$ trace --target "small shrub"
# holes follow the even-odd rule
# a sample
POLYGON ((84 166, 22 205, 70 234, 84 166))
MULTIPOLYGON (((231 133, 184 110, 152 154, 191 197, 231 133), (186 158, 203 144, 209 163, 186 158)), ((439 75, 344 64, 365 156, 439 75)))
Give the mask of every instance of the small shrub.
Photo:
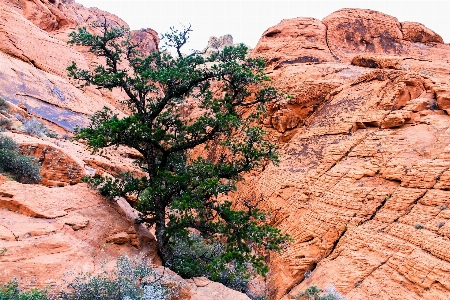
POLYGON ((44 136, 47 131, 47 128, 39 121, 35 118, 34 118, 24 121, 22 127, 24 132, 30 135, 43 136, 44 136))
POLYGON ((0 112, 9 112, 9 105, 8 105, 6 100, 2 97, 0 97, 0 112))
POLYGON ((46 292, 38 289, 32 289, 28 291, 23 291, 20 289, 17 281, 10 281, 6 284, 0 283, 0 300, 45 300, 50 299, 46 292))
POLYGON ((18 150, 18 145, 15 141, 8 137, 1 135, 0 136, 0 150, 11 150, 15 151, 18 150))
POLYGON ((58 133, 53 131, 51 131, 47 129, 46 133, 44 134, 47 136, 51 138, 56 138, 58 137, 58 133))
POLYGON ((332 285, 330 285, 326 287, 325 293, 328 298, 324 298, 326 299, 335 300, 346 300, 346 298, 336 291, 335 287, 332 285))
POLYGON ((307 288, 304 292, 299 292, 295 297, 296 300, 304 299, 307 300, 346 300, 346 298, 341 295, 336 291, 334 286, 331 285, 326 288, 326 290, 321 289, 316 286, 311 286, 307 288))
POLYGON ((35 135, 40 137, 44 136, 48 136, 49 137, 54 138, 58 137, 58 133, 51 131, 43 124, 38 120, 36 118, 32 118, 27 120, 20 116, 20 120, 17 115, 16 117, 23 123, 22 127, 23 131, 24 132, 30 135, 35 135))
POLYGON ((40 165, 36 161, 36 159, 30 156, 20 154, 18 146, 11 138, 4 136, 0 135, 0 173, 5 172, 11 174, 14 179, 22 183, 37 183, 41 181, 40 172, 40 165))
POLYGON ((12 126, 12 121, 7 118, 0 118, 0 130, 4 130, 5 129, 10 130, 12 126))
POLYGON ((179 237, 174 239, 171 243, 174 255, 168 266, 171 269, 184 278, 203 277, 219 282, 230 288, 244 293, 248 290, 247 286, 249 281, 251 271, 249 265, 244 268, 239 268, 232 262, 228 264, 225 268, 213 267, 211 263, 223 254, 225 250, 225 245, 219 241, 207 242, 199 235, 190 233, 189 237, 179 237))
POLYGON ((414 228, 418 229, 422 229, 425 227, 420 223, 415 223, 414 226, 414 228))
POLYGON ((135 259, 133 260, 127 257, 119 257, 116 266, 116 270, 112 274, 105 272, 101 275, 95 276, 88 274, 77 276, 75 280, 68 284, 70 291, 60 293, 59 299, 68 300, 114 300, 118 299, 129 300, 168 300, 172 299, 178 295, 177 289, 172 283, 167 281, 167 278, 157 274, 153 268, 149 267, 145 261, 135 259))
POLYGON ((19 121, 23 123, 27 121, 27 119, 20 114, 18 113, 13 114, 13 116, 19 121))
POLYGON ((445 225, 445 222, 442 222, 442 221, 438 223, 438 227, 439 229, 445 225))

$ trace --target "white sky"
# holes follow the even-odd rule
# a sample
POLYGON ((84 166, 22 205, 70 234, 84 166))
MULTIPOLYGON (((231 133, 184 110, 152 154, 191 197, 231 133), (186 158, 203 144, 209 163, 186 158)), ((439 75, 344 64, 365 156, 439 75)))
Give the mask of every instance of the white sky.
POLYGON ((183 52, 188 52, 189 48, 199 50, 205 48, 209 37, 231 34, 235 43, 243 42, 251 47, 255 47, 263 32, 268 28, 277 24, 283 19, 288 19, 298 17, 313 17, 321 20, 333 12, 341 8, 366 8, 382 12, 395 17, 400 21, 410 21, 419 22, 441 35, 446 43, 450 43, 450 1, 421 1, 407 0, 375 1, 369 0, 351 1, 337 0, 273 1, 239 0, 229 1, 218 0, 202 1, 188 0, 182 1, 168 0, 164 1, 158 0, 75 0, 87 7, 96 7, 114 14, 118 16, 129 24, 131 29, 152 28, 161 34, 168 31, 171 26, 179 26, 179 24, 191 24, 194 31, 191 34, 190 42, 183 52))

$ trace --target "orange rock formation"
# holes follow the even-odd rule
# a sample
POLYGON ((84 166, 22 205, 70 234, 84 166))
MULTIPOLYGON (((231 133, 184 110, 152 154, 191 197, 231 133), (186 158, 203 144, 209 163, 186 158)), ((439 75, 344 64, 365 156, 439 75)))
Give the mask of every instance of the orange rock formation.
MULTIPOLYGON (((279 144, 280 163, 248 175, 236 195, 240 197, 256 192, 264 196, 263 209, 270 211, 273 223, 292 235, 296 241, 279 255, 271 253, 268 258, 272 267, 268 282, 271 299, 293 299, 297 293, 310 285, 333 286, 349 299, 450 299, 450 193, 450 81, 450 48, 439 35, 419 23, 400 22, 394 17, 368 10, 342 9, 321 20, 307 18, 287 19, 266 31, 251 55, 268 59, 268 72, 277 88, 291 95, 288 99, 272 104, 262 122, 268 131, 270 139, 279 144)), ((56 284, 70 265, 75 273, 82 271, 96 272, 102 259, 112 259, 123 253, 149 255, 158 261, 152 246, 152 236, 131 225, 134 213, 122 198, 118 205, 107 202, 79 181, 81 176, 98 172, 112 174, 133 168, 132 160, 137 154, 127 149, 109 149, 100 155, 91 155, 82 144, 61 140, 32 137, 17 133, 7 133, 21 144, 23 151, 38 157, 43 163, 42 176, 46 185, 22 185, 0 177, 0 246, 8 249, 0 258, 1 282, 16 276, 36 281, 37 286, 56 284)), ((65 68, 73 61, 86 68, 95 66, 96 59, 83 48, 67 46, 67 34, 79 26, 89 26, 90 22, 106 20, 117 25, 127 25, 117 17, 96 9, 87 9, 73 1, 45 0, 0 0, 0 94, 19 107, 14 108, 23 116, 29 116, 20 107, 64 130, 71 130, 75 124, 85 124, 87 116, 105 105, 120 113, 120 91, 106 92, 91 88, 79 89, 67 80, 65 68)), ((184 282, 192 299, 247 299, 243 295, 231 292, 222 286, 199 278, 184 282)), ((152 29, 132 33, 134 38, 142 42, 142 50, 149 52, 158 46, 158 36, 152 29)))
POLYGON ((370 10, 344 9, 331 14, 322 21, 303 18, 284 20, 264 33, 252 55, 268 59, 274 84, 293 97, 270 108, 268 117, 263 121, 270 133, 271 139, 280 143, 281 160, 278 166, 269 166, 259 174, 248 176, 247 183, 240 188, 242 194, 258 191, 266 200, 263 208, 273 212, 274 222, 296 240, 280 255, 270 255, 272 271, 269 281, 269 289, 273 299, 293 299, 296 294, 310 285, 334 285, 340 293, 351 299, 448 299, 450 295, 450 246, 449 221, 450 137, 449 96, 450 46, 443 43, 440 36, 418 23, 398 22, 396 18, 370 10))

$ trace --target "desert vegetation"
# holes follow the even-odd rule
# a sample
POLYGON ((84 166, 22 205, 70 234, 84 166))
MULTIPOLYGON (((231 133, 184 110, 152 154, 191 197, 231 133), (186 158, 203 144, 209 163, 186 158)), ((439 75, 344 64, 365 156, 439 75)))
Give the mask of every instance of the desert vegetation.
POLYGON ((27 290, 21 289, 18 282, 13 280, 5 284, 0 284, 0 300, 95 300, 99 299, 104 300, 168 300, 176 298, 179 294, 180 289, 169 275, 159 274, 145 260, 123 256, 118 258, 114 271, 110 272, 104 271, 101 275, 84 274, 80 274, 71 281, 59 292, 48 288, 44 289, 37 289, 35 288, 27 290))
POLYGON ((306 290, 298 293, 295 298, 297 300, 345 300, 346 298, 344 297, 335 290, 334 286, 329 285, 324 291, 316 286, 311 286, 306 289, 306 290))
POLYGON ((0 134, 0 172, 10 176, 14 179, 22 183, 37 183, 41 181, 40 172, 40 164, 33 157, 26 155, 20 154, 18 144, 8 137, 0 134))

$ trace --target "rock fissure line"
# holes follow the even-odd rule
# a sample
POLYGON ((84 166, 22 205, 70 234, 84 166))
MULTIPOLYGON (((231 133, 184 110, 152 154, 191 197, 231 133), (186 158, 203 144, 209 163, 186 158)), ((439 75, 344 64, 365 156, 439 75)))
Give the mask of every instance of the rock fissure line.
POLYGON ((393 255, 389 256, 386 260, 376 267, 367 275, 361 280, 357 282, 358 284, 358 285, 351 289, 353 290, 354 288, 358 288, 359 285, 360 285, 376 271, 380 268, 385 265, 392 256, 393 255))
MULTIPOLYGON (((431 189, 435 189, 435 186, 440 182, 442 175, 446 172, 450 170, 450 167, 445 168, 441 173, 440 171, 440 173, 436 178, 436 182, 431 189)), ((437 190, 439 190, 438 188, 437 190)))
POLYGON ((373 220, 377 213, 383 208, 386 203, 392 196, 392 195, 388 194, 390 195, 386 195, 385 199, 381 202, 379 206, 377 206, 374 212, 370 217, 370 218, 366 220, 363 224, 371 220, 373 220))
POLYGON ((16 242, 17 240, 18 242, 18 236, 15 235, 13 231, 4 225, 2 224, 0 224, 0 226, 1 226, 7 229, 13 236, 16 242))
POLYGON ((328 26, 325 24, 324 23, 326 30, 325 35, 325 39, 327 47, 330 53, 338 62, 342 63, 341 59, 332 51, 329 45, 328 34, 328 26))
POLYGON ((319 260, 319 262, 324 260, 328 258, 329 256, 333 254, 334 251, 338 245, 340 241, 347 231, 347 225, 342 231, 337 239, 334 241, 333 246, 328 254, 319 260))
POLYGON ((354 148, 362 143, 368 136, 368 135, 373 134, 373 132, 369 132, 371 133, 368 133, 355 142, 355 144, 353 144, 339 159, 338 158, 334 164, 320 175, 319 178, 329 171, 335 166, 352 152, 354 148))

